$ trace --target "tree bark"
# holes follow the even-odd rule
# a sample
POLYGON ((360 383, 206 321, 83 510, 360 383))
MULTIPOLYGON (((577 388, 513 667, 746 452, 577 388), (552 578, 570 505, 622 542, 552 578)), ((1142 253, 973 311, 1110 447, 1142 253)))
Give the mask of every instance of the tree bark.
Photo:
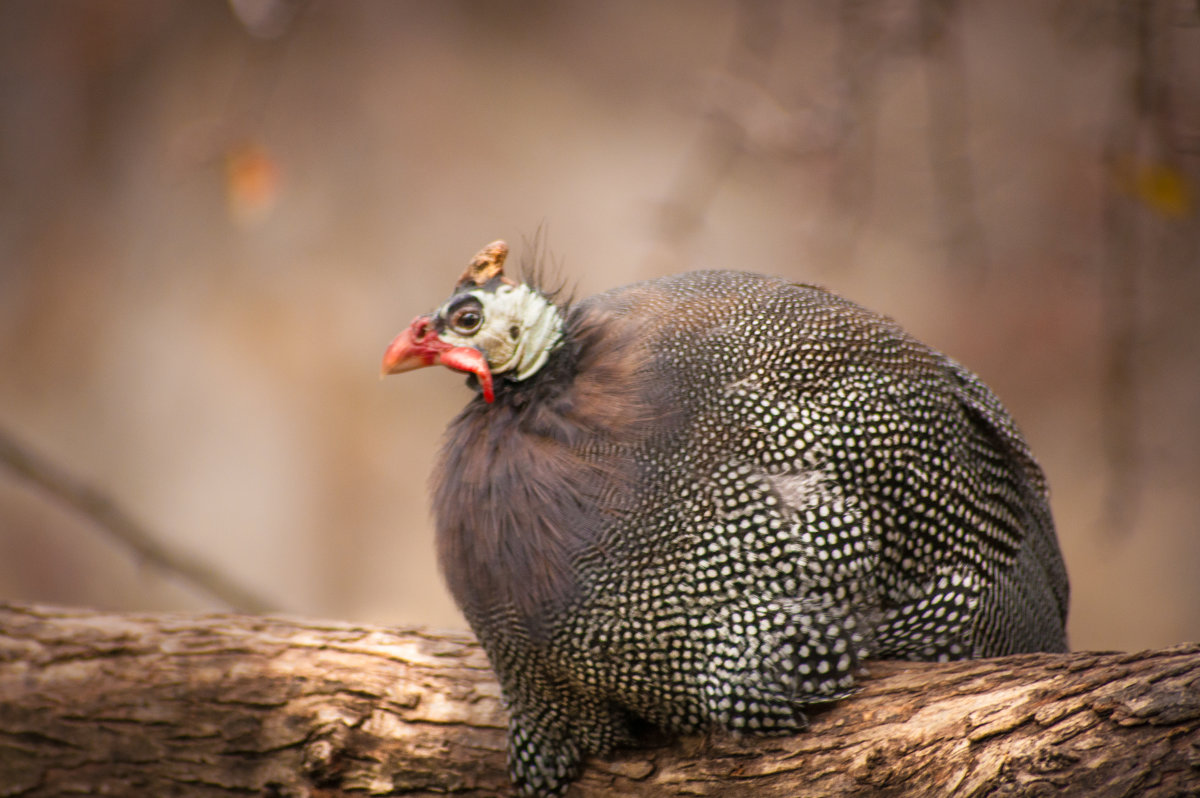
MULTIPOLYGON (((330 622, 229 615, 113 614, 9 603, 0 607, 0 796, 110 795, 287 796, 506 794, 504 712, 486 657, 469 634, 412 629, 390 630, 330 622)), ((591 762, 570 796, 1181 795, 1200 794, 1200 644, 1135 654, 1095 653, 1032 655, 945 664, 871 663, 857 695, 813 714, 810 731, 790 737, 736 739, 722 734, 654 742, 591 762)))

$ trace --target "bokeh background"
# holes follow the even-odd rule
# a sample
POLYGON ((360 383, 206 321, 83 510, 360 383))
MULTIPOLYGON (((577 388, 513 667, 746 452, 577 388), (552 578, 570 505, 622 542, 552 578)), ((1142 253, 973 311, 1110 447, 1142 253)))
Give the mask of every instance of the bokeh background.
POLYGON ((784 2, 469 2, 124 0, 118 3, 6 0, 0 4, 0 412, 6 467, 0 467, 0 597, 127 610, 221 610, 228 605, 208 588, 137 552, 97 520, 96 495, 115 503, 165 548, 290 613, 399 624, 463 625, 437 575, 426 485, 444 426, 470 396, 460 375, 437 368, 379 381, 382 348, 415 315, 438 305, 473 252, 496 237, 510 240, 518 261, 540 229, 551 268, 579 295, 687 268, 741 268, 820 283, 884 313, 980 373, 1011 409, 1046 469, 1073 588, 1071 639, 1076 648, 1138 649, 1200 638, 1200 7, 1184 0, 784 2), (91 496, 92 512, 80 512, 54 493, 55 485, 91 496), (13 442, 40 458, 34 485, 13 442))

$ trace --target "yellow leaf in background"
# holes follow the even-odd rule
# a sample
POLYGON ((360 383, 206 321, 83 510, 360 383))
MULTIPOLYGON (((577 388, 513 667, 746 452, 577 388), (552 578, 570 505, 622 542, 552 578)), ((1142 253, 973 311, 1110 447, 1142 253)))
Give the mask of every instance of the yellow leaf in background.
POLYGON ((225 155, 225 178, 227 202, 230 214, 234 221, 247 225, 263 222, 273 209, 279 196, 281 177, 280 167, 265 147, 253 142, 246 142, 230 149, 225 155))
POLYGON ((1192 184, 1188 176, 1177 168, 1163 164, 1139 163, 1134 162, 1120 169, 1121 184, 1125 190, 1156 212, 1169 218, 1184 218, 1191 215, 1195 206, 1195 198, 1192 184))

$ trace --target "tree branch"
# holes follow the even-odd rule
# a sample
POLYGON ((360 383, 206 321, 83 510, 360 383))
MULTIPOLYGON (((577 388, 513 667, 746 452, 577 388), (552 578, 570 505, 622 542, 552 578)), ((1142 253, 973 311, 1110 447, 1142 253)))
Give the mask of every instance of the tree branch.
POLYGON ((232 581, 218 570, 168 546, 109 497, 94 487, 71 475, 22 444, 4 430, 0 430, 0 464, 7 466, 12 473, 43 491, 90 520, 113 539, 156 569, 177 576, 236 610, 258 613, 276 611, 276 607, 248 589, 232 581))
MULTIPOLYGON (((660 240, 673 250, 692 238, 702 226, 708 209, 745 145, 747 136, 737 108, 717 105, 708 112, 697 137, 661 204, 658 231, 660 240)), ((780 23, 780 5, 777 1, 743 0, 737 7, 737 21, 727 62, 727 71, 730 84, 739 88, 763 86, 776 48, 780 23)))
MULTIPOLYGON (((465 633, 378 629, 345 624, 227 615, 118 615, 26 605, 0 605, 0 796, 37 797, 80 793, 114 795, 287 796, 506 794, 504 715, 496 684, 478 645, 465 633)), ((624 751, 590 765, 570 795, 722 796, 945 795, 1177 795, 1200 789, 1200 644, 1141 654, 1034 655, 946 664, 872 663, 857 695, 813 716, 809 732, 786 738, 693 737, 624 751)))
POLYGON ((926 59, 926 75, 929 108, 927 129, 931 175, 939 208, 938 216, 944 224, 948 262, 951 268, 960 275, 969 274, 978 280, 988 272, 988 257, 985 234, 976 212, 976 195, 970 147, 970 129, 967 64, 962 38, 962 6, 960 0, 922 0, 918 10, 926 59))

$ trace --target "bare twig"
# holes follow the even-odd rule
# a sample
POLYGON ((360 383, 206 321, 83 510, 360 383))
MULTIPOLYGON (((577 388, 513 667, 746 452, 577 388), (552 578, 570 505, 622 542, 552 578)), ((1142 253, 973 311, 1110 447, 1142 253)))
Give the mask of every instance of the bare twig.
POLYGON ((837 72, 842 87, 841 112, 843 119, 843 137, 837 148, 828 191, 828 207, 820 227, 818 262, 828 267, 846 268, 854 265, 856 246, 871 214, 874 197, 876 170, 876 137, 880 108, 879 95, 881 66, 888 55, 885 27, 877 18, 877 9, 862 0, 847 0, 838 4, 837 72))
POLYGON ((1150 54, 1151 0, 1142 0, 1120 7, 1118 28, 1127 34, 1127 45, 1133 52, 1133 73, 1130 81, 1119 86, 1103 155, 1110 186, 1104 209, 1104 310, 1105 356, 1102 396, 1102 438, 1109 474, 1107 494, 1107 525, 1110 530, 1126 530, 1137 503, 1135 479, 1137 452, 1136 342, 1138 335, 1139 278, 1140 264, 1139 229, 1135 199, 1121 189, 1117 177, 1137 160, 1141 127, 1149 108, 1151 73, 1150 54))
MULTIPOLYGON (((662 203, 659 233, 665 244, 672 248, 678 248, 701 228, 705 213, 739 155, 745 148, 746 132, 734 109, 713 108, 662 203)), ((754 86, 763 86, 775 50, 779 29, 779 3, 746 0, 738 5, 739 22, 729 57, 727 70, 734 82, 754 86)))
POLYGON ((924 0, 920 6, 923 40, 927 60, 926 73, 929 102, 928 139, 931 173, 942 220, 947 234, 946 247, 949 266, 957 272, 968 272, 980 278, 987 271, 987 254, 984 235, 975 211, 975 186, 969 149, 970 139, 966 62, 962 48, 961 7, 959 0, 924 0))
POLYGON ((234 582, 214 568, 164 544, 151 532, 102 492, 67 473, 21 444, 5 431, 0 429, 0 461, 19 477, 36 486, 90 520, 117 542, 131 550, 145 562, 163 572, 176 576, 239 611, 258 613, 278 611, 273 604, 234 582))

